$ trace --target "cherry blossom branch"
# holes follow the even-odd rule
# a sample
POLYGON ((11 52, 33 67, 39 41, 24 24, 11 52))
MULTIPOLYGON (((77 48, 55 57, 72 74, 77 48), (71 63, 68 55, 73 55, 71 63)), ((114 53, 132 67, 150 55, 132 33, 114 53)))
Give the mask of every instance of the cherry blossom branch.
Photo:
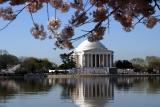
POLYGON ((160 11, 160 5, 158 5, 157 0, 154 0, 156 8, 157 7, 160 11))
POLYGON ((33 14, 30 12, 29 11, 30 14, 33 25, 36 25, 35 20, 34 22, 33 14))
MULTIPOLYGON (((95 27, 91 30, 89 31, 84 31, 89 33, 85 33, 84 35, 79 36, 75 38, 70 39, 70 41, 73 41, 78 40, 82 38, 87 37, 91 32, 92 34, 92 30, 93 31, 102 24, 104 20, 103 20, 99 22, 98 22, 95 27)), ((109 12, 111 13, 107 15, 107 19, 114 13, 118 10, 119 7, 118 7, 111 12, 109 12)))
POLYGON ((138 21, 132 26, 134 27, 144 19, 145 17, 144 16, 139 19, 137 17, 138 21))
MULTIPOLYGON (((9 21, 4 27, 0 28, 0 32, 1 31, 8 27, 16 18, 14 19, 9 21)), ((21 9, 19 11, 15 16, 16 17, 29 5, 31 4, 28 4, 21 9)))

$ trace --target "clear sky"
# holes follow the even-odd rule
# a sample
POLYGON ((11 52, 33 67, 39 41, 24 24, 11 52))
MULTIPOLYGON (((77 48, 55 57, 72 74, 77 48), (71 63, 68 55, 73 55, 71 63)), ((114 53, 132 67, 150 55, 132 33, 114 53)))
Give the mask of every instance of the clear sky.
MULTIPOLYGON (((149 29, 144 26, 144 25, 140 24, 136 26, 133 31, 129 32, 129 33, 122 30, 122 26, 119 23, 112 20, 109 32, 106 32, 104 40, 101 41, 107 48, 114 51, 114 54, 115 60, 121 59, 125 59, 129 60, 133 58, 138 57, 145 58, 143 57, 153 55, 157 56, 160 56, 160 24, 157 24, 153 29, 149 29)), ((69 51, 68 49, 60 50, 61 49, 54 50, 54 41, 49 39, 47 39, 43 41, 34 39, 30 33, 30 29, 32 25, 31 19, 29 13, 26 13, 26 11, 23 11, 11 25, 4 30, 0 32, 0 49, 6 49, 8 52, 17 56, 31 56, 41 58, 47 58, 52 61, 57 63, 61 63, 60 62, 59 54, 62 53, 69 51)), ((34 17, 37 22, 42 24, 47 25, 47 19, 45 9, 42 9, 38 14, 34 14, 34 17)), ((65 15, 58 14, 61 20, 62 19, 63 19, 62 23, 65 23, 67 20, 68 14, 63 14, 65 15)), ((75 47, 83 41, 85 39, 82 39, 74 43, 75 47)), ((0 19, 0 27, 4 27, 3 26, 7 22, 5 22, 0 19)), ((49 13, 53 13, 52 9, 49 13)), ((79 31, 76 35, 80 35, 79 31)), ((88 26, 86 27, 90 27, 92 26, 88 26)))

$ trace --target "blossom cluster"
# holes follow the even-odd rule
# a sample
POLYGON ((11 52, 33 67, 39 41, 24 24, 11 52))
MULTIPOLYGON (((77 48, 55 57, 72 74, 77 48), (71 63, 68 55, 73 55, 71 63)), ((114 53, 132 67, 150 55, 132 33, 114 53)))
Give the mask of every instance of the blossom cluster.
POLYGON ((146 23, 146 27, 151 28, 152 28, 157 24, 158 20, 156 17, 155 17, 152 16, 148 18, 146 23))
POLYGON ((17 17, 16 16, 13 12, 12 8, 10 7, 6 7, 8 8, 0 8, 0 18, 3 18, 5 20, 13 20, 17 17))
POLYGON ((33 0, 35 1, 30 1, 26 2, 27 7, 28 11, 32 13, 36 12, 44 6, 42 5, 43 3, 39 1, 33 0))
POLYGON ((72 38, 73 34, 74 36, 74 31, 73 27, 69 26, 65 26, 63 30, 61 31, 63 32, 57 33, 55 34, 56 40, 57 40, 55 44, 56 44, 57 47, 62 48, 67 48, 72 49, 73 47, 73 46, 69 39, 72 38))
POLYGON ((94 29, 88 37, 88 40, 91 42, 95 42, 99 40, 102 40, 105 32, 106 31, 106 27, 100 26, 98 26, 95 30, 94 29))
POLYGON ((48 30, 50 31, 58 29, 60 26, 60 20, 55 18, 53 18, 49 20, 48 25, 48 30))
POLYGON ((42 40, 46 38, 46 33, 44 29, 44 26, 42 25, 34 24, 34 26, 30 29, 32 30, 30 30, 35 39, 41 39, 42 40))

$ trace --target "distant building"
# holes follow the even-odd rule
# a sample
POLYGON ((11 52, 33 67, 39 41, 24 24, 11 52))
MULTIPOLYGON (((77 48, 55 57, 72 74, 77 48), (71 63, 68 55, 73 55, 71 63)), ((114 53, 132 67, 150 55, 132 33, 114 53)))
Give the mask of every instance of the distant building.
POLYGON ((96 69, 107 69, 112 67, 113 65, 113 60, 114 56, 113 55, 113 51, 107 49, 102 43, 98 41, 99 42, 90 42, 87 40, 86 40, 80 44, 74 51, 73 56, 75 60, 76 64, 77 69, 78 68, 93 69, 93 68, 96 69))

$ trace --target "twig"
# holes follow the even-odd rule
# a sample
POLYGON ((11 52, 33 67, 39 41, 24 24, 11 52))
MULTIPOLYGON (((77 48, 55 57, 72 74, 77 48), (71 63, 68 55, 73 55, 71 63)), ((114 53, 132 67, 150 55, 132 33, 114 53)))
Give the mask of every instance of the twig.
POLYGON ((75 27, 79 27, 84 25, 85 23, 85 25, 92 22, 93 21, 93 19, 94 18, 90 19, 87 21, 75 27))
POLYGON ((109 34, 110 26, 110 20, 108 16, 107 24, 107 28, 109 30, 107 30, 109 34))
POLYGON ((87 0, 84 5, 84 8, 86 8, 87 4, 88 6, 89 0, 87 0))
POLYGON ((144 15, 142 18, 138 19, 138 21, 132 26, 135 26, 139 23, 144 19, 144 15))
POLYGON ((49 12, 49 7, 47 2, 47 16, 48 22, 50 17, 49 12))
POLYGON ((35 26, 36 24, 34 20, 33 16, 31 12, 29 12, 32 20, 32 22, 35 26))
MULTIPOLYGON (((76 20, 75 18, 72 23, 74 23, 81 17, 91 9, 94 5, 92 5, 86 10, 82 12, 84 13, 81 13, 77 18, 76 16, 76 20)), ((83 24, 82 23, 82 25, 83 25, 83 24)))
POLYGON ((75 38, 69 40, 69 41, 73 41, 78 40, 87 36, 90 34, 90 30, 89 32, 85 34, 75 38))
POLYGON ((57 9, 55 7, 55 20, 57 16, 57 9))
POLYGON ((154 0, 155 4, 155 7, 156 5, 159 10, 160 10, 160 5, 158 5, 157 0, 154 0))

